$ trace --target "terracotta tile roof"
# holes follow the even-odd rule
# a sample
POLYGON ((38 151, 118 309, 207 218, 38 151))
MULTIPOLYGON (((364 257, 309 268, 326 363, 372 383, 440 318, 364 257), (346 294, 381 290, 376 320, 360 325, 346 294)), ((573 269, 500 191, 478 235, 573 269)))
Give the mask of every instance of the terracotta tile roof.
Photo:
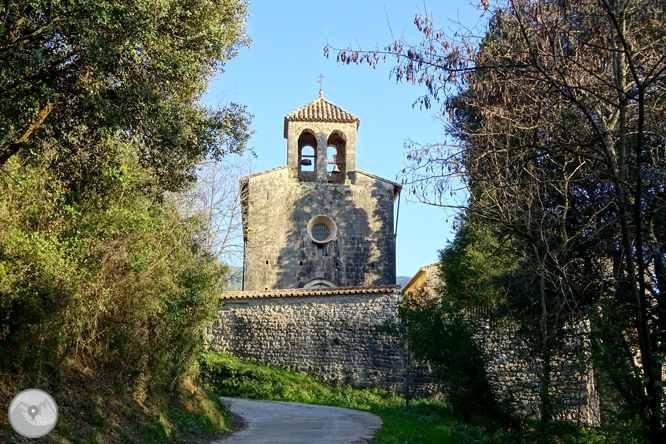
POLYGON ((316 288, 279 289, 256 291, 232 291, 222 292, 221 299, 225 300, 236 299, 288 297, 317 296, 349 295, 391 293, 400 289, 401 286, 393 285, 388 286, 366 287, 356 287, 316 288))
POLYGON ((343 109, 333 104, 322 97, 320 97, 286 116, 284 121, 320 121, 333 122, 350 123, 357 122, 357 127, 360 122, 360 119, 343 109))

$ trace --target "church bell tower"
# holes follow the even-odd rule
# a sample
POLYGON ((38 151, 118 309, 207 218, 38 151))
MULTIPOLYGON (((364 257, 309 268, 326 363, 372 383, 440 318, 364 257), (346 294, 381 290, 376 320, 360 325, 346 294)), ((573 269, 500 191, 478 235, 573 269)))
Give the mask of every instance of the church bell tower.
POLYGON ((246 250, 245 285, 246 290, 268 290, 298 288, 321 288, 395 285, 395 246, 393 205, 401 189, 399 184, 372 175, 356 168, 356 136, 361 119, 324 99, 321 90, 318 98, 286 116, 284 120, 284 136, 287 140, 287 165, 242 178, 241 183, 243 225, 246 250))

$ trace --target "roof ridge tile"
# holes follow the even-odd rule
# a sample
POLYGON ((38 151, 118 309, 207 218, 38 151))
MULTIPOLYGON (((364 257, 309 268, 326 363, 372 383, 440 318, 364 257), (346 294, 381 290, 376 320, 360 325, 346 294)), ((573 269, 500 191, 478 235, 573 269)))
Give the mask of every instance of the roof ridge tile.
POLYGON ((285 118, 286 121, 323 121, 347 123, 351 123, 355 122, 360 123, 360 119, 349 112, 330 102, 322 97, 318 98, 289 114, 285 118))

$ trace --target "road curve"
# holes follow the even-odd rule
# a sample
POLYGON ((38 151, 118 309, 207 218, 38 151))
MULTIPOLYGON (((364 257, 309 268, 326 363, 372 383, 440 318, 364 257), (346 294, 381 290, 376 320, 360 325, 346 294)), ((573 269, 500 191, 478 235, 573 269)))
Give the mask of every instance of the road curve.
POLYGON ((298 444, 359 444, 368 442, 382 425, 381 418, 371 413, 335 407, 283 402, 250 400, 221 397, 222 400, 230 411, 242 417, 246 423, 244 428, 238 432, 212 444, 277 444, 281 443, 298 444))

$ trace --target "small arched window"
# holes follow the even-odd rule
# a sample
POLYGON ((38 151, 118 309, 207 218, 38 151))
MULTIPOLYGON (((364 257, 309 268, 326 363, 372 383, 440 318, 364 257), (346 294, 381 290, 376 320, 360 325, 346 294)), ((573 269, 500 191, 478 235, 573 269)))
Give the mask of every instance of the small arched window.
POLYGON ((315 151, 314 147, 308 145, 301 148, 300 163, 300 171, 313 172, 315 171, 315 151))
POLYGON ((301 180, 314 180, 315 176, 317 156, 317 140, 314 134, 308 130, 304 130, 298 140, 298 160, 299 176, 301 180))
POLYGON ((336 131, 329 136, 327 143, 328 146, 327 151, 327 170, 328 182, 339 183, 344 183, 346 172, 346 143, 342 134, 336 131))

